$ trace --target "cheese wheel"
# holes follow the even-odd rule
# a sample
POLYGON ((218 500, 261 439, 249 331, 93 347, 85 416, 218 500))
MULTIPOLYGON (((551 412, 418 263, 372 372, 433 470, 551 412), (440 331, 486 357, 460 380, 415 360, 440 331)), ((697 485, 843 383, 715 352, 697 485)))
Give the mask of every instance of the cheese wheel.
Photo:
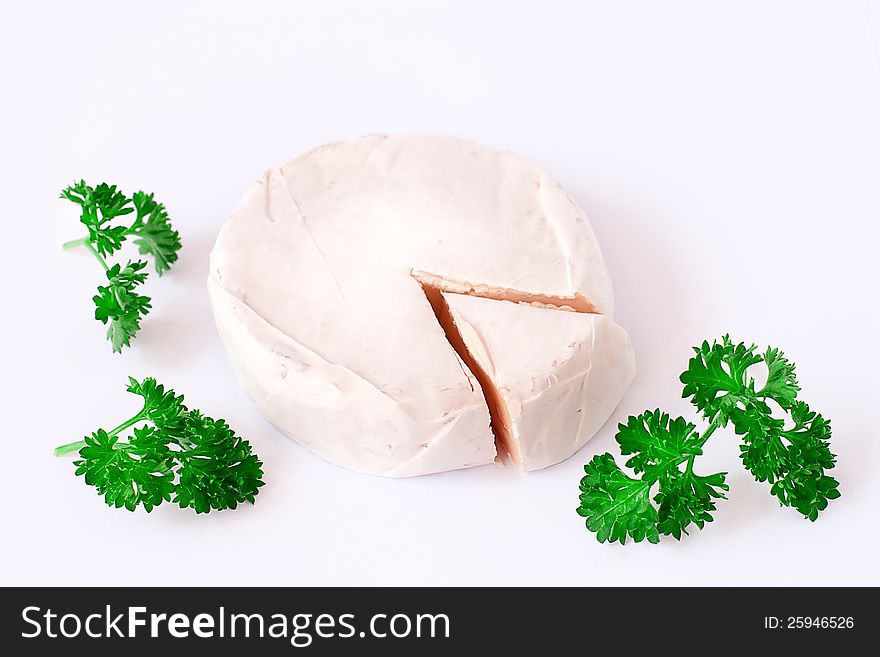
POLYGON ((371 135, 351 141, 324 145, 267 171, 248 192, 220 232, 212 252, 208 287, 216 325, 244 391, 261 413, 280 430, 330 462, 359 471, 390 476, 412 476, 491 463, 505 453, 525 469, 542 468, 570 456, 592 436, 616 406, 634 374, 634 361, 627 334, 613 322, 612 284, 597 242, 583 211, 539 166, 519 157, 452 137, 427 135, 371 135))

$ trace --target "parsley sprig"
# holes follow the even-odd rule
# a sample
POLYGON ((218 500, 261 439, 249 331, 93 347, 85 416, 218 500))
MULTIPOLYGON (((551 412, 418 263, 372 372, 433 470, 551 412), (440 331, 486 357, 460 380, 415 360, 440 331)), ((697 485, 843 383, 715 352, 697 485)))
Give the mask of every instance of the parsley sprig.
POLYGON ((151 299, 134 291, 147 277, 145 260, 128 261, 124 264, 108 264, 107 259, 121 248, 126 239, 132 238, 140 254, 150 256, 157 274, 161 276, 176 262, 181 245, 179 233, 173 229, 163 204, 156 202, 153 195, 138 191, 130 199, 114 185, 103 183, 94 188, 81 181, 62 190, 61 197, 77 204, 81 209, 80 221, 86 226, 88 233, 85 237, 63 244, 64 250, 84 245, 104 268, 107 284, 98 286, 98 294, 94 296, 95 318, 108 326, 107 336, 114 352, 120 352, 124 346, 130 346, 130 342, 140 328, 140 323, 151 307, 151 299), (119 224, 120 218, 134 213, 134 220, 129 224, 119 224))
POLYGON ((830 501, 839 497, 838 482, 825 472, 833 468, 837 457, 830 451, 831 424, 797 397, 799 390, 794 365, 777 349, 769 348, 761 354, 755 345, 735 344, 726 335, 720 340, 694 348, 695 353, 680 379, 684 385, 683 398, 689 398, 709 424, 702 433, 682 417, 673 419, 658 409, 630 417, 625 424, 620 424, 616 438, 623 456, 630 456, 625 464, 638 478, 624 473, 610 453, 595 456, 585 467, 586 474, 581 481, 579 514, 586 518, 587 528, 596 533, 598 540, 625 543, 627 539, 657 543, 664 534, 680 539, 692 524, 701 530, 712 518, 716 503, 728 489, 725 472, 699 476, 694 469, 696 459, 703 454, 703 446, 716 430, 731 425, 741 439, 740 454, 744 467, 760 482, 769 482, 771 492, 783 506, 792 507, 813 522, 830 501), (759 388, 751 371, 762 364, 766 369, 766 382, 759 388), (785 417, 777 418, 769 402, 773 402, 785 417))
POLYGON ((262 485, 262 464, 247 441, 236 435, 225 421, 211 418, 183 404, 184 398, 150 378, 139 381, 130 377, 127 391, 142 397, 142 408, 138 413, 110 431, 99 429, 84 439, 55 448, 55 456, 78 452, 80 458, 74 462, 77 475, 82 475, 88 485, 94 486, 109 506, 134 511, 140 504, 148 512, 165 501, 176 503, 182 508, 191 507, 198 513, 234 508, 245 501, 253 503, 262 485), (121 441, 122 433, 130 429, 130 434, 121 441))

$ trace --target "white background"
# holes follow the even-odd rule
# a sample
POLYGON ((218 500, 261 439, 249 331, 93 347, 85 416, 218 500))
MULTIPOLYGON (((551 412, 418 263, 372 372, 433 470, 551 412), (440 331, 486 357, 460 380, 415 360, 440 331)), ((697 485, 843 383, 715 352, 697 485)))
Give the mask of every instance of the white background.
POLYGON ((0 21, 2 273, 2 445, 0 571, 3 584, 378 584, 626 585, 637 584, 880 584, 878 441, 880 145, 880 4, 857 1, 725 2, 352 2, 23 2, 5 4, 0 21), (630 330, 640 366, 638 377, 612 420, 658 406, 695 420, 677 378, 696 342, 730 332, 733 338, 782 346, 798 365, 805 400, 832 419, 842 495, 814 525, 783 508, 741 468, 732 432, 718 432, 701 464, 702 471, 729 470, 730 495, 707 530, 657 545, 600 545, 575 513, 582 466, 597 451, 615 450, 613 422, 569 462, 529 475, 491 466, 402 481, 359 475, 325 463, 277 432, 258 416, 240 392, 213 326, 206 294, 207 256, 219 226, 263 169, 322 142, 380 132, 448 132, 531 157, 557 176, 589 214, 614 276, 619 322, 630 330), (263 457, 267 483, 255 505, 202 517, 167 504, 150 514, 109 509, 74 473, 70 460, 52 457, 52 447, 127 418, 139 405, 124 389, 127 375, 158 377, 207 413, 227 419, 263 457), (79 177, 153 191, 167 206, 185 244, 173 274, 147 284, 155 305, 132 349, 113 355, 89 301, 103 275, 86 252, 61 252, 60 243, 82 234, 75 206, 56 198, 61 188, 79 177))

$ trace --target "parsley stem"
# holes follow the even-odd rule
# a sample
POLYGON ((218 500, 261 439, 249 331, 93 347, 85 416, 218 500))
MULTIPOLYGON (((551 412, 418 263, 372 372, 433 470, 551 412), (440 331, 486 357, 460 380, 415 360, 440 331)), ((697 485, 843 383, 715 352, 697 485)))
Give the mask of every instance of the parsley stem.
MULTIPOLYGON (((85 440, 81 440, 58 446, 54 451, 54 456, 61 456, 76 452, 83 448, 86 444, 85 440)), ((120 432, 145 419, 143 410, 125 422, 108 432, 108 436, 112 437, 118 435, 120 432)))
POLYGON ((90 242, 86 241, 85 245, 91 252, 102 266, 106 273, 109 269, 109 267, 104 259, 93 246, 90 242))
POLYGON ((82 238, 73 240, 63 243, 62 246, 63 250, 69 250, 78 246, 85 245, 88 241, 87 236, 82 238))
POLYGON ((141 421, 146 419, 143 410, 125 422, 119 425, 115 428, 108 432, 108 436, 112 437, 117 435, 124 430, 141 421))
MULTIPOLYGON (((700 439, 699 446, 701 447, 706 443, 709 438, 720 425, 720 419, 716 417, 703 434, 700 439)), ((689 475, 693 474, 693 468, 695 460, 695 455, 691 454, 687 460, 686 474, 689 475)))
MULTIPOLYGON (((64 243, 63 248, 66 250, 75 246, 82 245, 86 247, 93 255, 103 268, 105 272, 108 272, 110 268, 105 260, 95 248, 87 237, 78 240, 74 240, 64 243)), ((125 310, 125 304, 121 296, 117 285, 113 285, 112 287, 117 302, 122 309, 125 310)))
POLYGON ((709 438, 720 425, 720 418, 716 416, 716 419, 712 421, 706 430, 701 437, 699 445, 701 447, 706 443, 709 438))
POLYGON ((84 237, 76 240, 72 240, 64 243, 61 247, 65 250, 69 250, 78 246, 84 246, 91 252, 101 265, 106 272, 110 269, 103 257, 98 252, 91 243, 88 237, 84 237))
POLYGON ((78 441, 62 445, 55 448, 54 453, 55 456, 61 456, 69 454, 74 452, 78 452, 86 444, 84 440, 78 441))

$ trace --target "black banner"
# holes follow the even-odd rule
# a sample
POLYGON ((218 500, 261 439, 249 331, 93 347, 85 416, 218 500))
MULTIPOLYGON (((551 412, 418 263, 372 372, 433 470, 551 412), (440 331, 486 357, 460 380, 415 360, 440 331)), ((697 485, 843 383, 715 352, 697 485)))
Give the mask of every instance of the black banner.
POLYGON ((194 650, 210 650, 213 655, 247 651, 254 655, 311 654, 359 654, 364 651, 380 651, 384 654, 447 655, 462 649, 485 648, 544 654, 601 650, 673 651, 677 654, 715 654, 719 647, 755 650, 804 646, 837 650, 866 645, 865 640, 877 634, 878 615, 874 589, 811 588, 790 589, 720 588, 513 588, 509 589, 415 588, 137 588, 26 588, 2 590, 2 646, 6 654, 60 654, 63 649, 85 650, 89 655, 192 654, 194 650))

